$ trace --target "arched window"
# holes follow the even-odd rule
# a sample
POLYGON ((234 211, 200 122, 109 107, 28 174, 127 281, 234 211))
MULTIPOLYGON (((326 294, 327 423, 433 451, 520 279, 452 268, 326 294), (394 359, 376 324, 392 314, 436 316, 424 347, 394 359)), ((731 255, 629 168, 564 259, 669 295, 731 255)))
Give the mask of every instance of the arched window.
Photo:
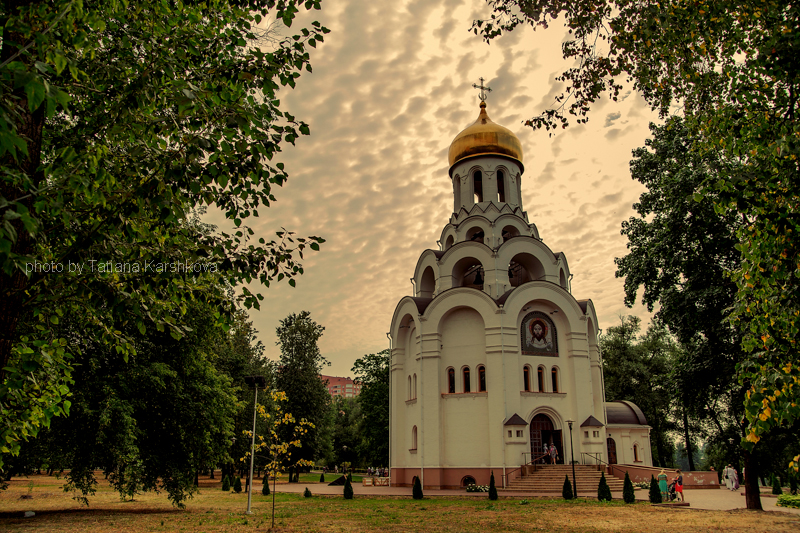
POLYGON ((538 384, 538 392, 545 392, 544 367, 540 366, 537 370, 538 384))
POLYGON ((413 398, 412 393, 412 380, 411 376, 408 376, 408 393, 407 397, 409 401, 410 400, 413 398))
POLYGON ((464 367, 463 372, 462 370, 463 376, 463 389, 462 389, 464 393, 468 393, 471 392, 470 383, 470 372, 469 367, 464 367))
POLYGON ((479 203, 483 201, 482 173, 480 171, 476 171, 473 175, 474 195, 474 202, 479 203))
POLYGON ((641 460, 639 456, 639 449, 638 444, 634 444, 633 448, 634 456, 634 462, 640 462, 641 460))
POLYGON ((412 430, 411 443, 411 450, 417 450, 417 426, 413 426, 412 430))
POLYGON ((530 368, 529 366, 525 366, 523 370, 523 379, 524 391, 528 392, 532 389, 530 387, 531 383, 530 368))
POLYGON ((455 387, 456 387, 455 382, 455 372, 453 368, 449 368, 447 372, 448 386, 448 393, 452 394, 456 392, 455 387))
POLYGON ((478 392, 487 392, 486 381, 486 374, 485 367, 482 365, 478 367, 478 392))
POLYGON ((560 392, 558 384, 558 371, 556 367, 551 368, 552 388, 552 392, 556 393, 560 392))
POLYGON ((505 183, 505 176, 503 171, 498 171, 497 174, 498 199, 502 203, 506 202, 505 183))
POLYGON ((472 476, 466 476, 461 480, 461 485, 462 487, 466 487, 470 485, 475 485, 476 481, 474 477, 472 476))
POLYGON ((413 394, 412 398, 415 399, 417 398, 417 377, 415 373, 413 376, 413 394))

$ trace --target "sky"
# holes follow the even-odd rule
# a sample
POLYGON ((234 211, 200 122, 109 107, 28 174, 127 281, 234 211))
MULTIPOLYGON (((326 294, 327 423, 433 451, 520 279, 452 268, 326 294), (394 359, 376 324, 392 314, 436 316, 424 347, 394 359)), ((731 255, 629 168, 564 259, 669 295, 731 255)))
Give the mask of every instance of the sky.
POLYGON ((659 121, 641 98, 626 88, 617 103, 605 98, 594 105, 587 125, 573 125, 552 135, 523 126, 523 121, 551 107, 564 86, 554 79, 572 63, 563 61, 560 48, 567 31, 558 23, 544 29, 521 28, 488 44, 469 31, 472 20, 489 18, 490 8, 481 0, 422 0, 382 2, 371 0, 323 0, 321 10, 302 15, 285 34, 292 34, 315 19, 332 31, 310 54, 313 73, 304 72, 294 88, 280 91, 281 108, 309 124, 311 133, 285 148, 279 159, 285 163, 290 180, 274 193, 278 200, 249 223, 258 236, 270 237, 283 227, 299 236, 317 235, 326 239, 319 252, 307 253, 296 289, 283 282, 260 290, 265 297, 260 310, 249 313, 270 358, 279 358, 274 331, 283 317, 305 310, 326 330, 318 346, 331 365, 323 374, 349 377, 355 359, 390 347, 386 336, 395 307, 401 298, 412 293, 411 279, 419 255, 428 248, 438 249, 437 241, 452 212, 452 186, 448 173, 447 151, 453 138, 478 117, 478 91, 472 87, 482 76, 492 90, 486 102, 491 120, 512 130, 522 142, 525 171, 522 177, 523 206, 548 247, 566 254, 573 275, 573 295, 578 299, 593 299, 601 329, 617 325, 621 314, 636 314, 647 324, 650 316, 640 304, 631 309, 624 306, 623 280, 615 278, 614 258, 625 255, 627 239, 620 234, 621 222, 636 214, 631 206, 645 189, 630 177, 631 150, 644 145, 650 121, 659 121))

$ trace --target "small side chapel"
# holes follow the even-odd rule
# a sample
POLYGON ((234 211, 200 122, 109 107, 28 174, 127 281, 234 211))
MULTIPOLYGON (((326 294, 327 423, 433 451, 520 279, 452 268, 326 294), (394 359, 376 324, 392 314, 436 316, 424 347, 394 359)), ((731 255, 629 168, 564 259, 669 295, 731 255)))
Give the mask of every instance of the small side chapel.
POLYGON ((581 464, 618 463, 652 467, 649 427, 639 407, 629 402, 605 402, 597 317, 591 299, 578 300, 572 295, 570 270, 565 254, 553 251, 544 243, 523 209, 520 181, 524 172, 522 143, 510 130, 493 122, 487 114, 483 84, 478 119, 455 137, 449 149, 449 173, 453 188, 453 213, 441 233, 439 249, 423 250, 412 277, 413 294, 400 299, 391 321, 390 410, 390 461, 392 485, 410 486, 418 476, 425 488, 459 488, 471 483, 488 484, 492 470, 499 488, 508 473, 528 463, 542 461, 551 443, 557 448, 559 464, 574 460, 581 464), (570 420, 572 424, 573 457, 570 447, 570 420))

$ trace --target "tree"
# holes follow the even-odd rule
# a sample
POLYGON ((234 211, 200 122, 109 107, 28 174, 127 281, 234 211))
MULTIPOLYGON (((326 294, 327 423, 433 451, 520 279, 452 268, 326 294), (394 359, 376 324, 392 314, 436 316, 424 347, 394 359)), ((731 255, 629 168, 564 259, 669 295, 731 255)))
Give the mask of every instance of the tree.
POLYGON ((611 501, 612 497, 611 493, 610 488, 607 483, 604 473, 601 473, 601 479, 598 486, 598 501, 611 501))
POLYGON ((367 463, 379 466, 388 465, 389 443, 389 369, 390 353, 388 349, 375 354, 368 354, 356 360, 352 369, 355 376, 355 380, 361 384, 361 390, 358 398, 361 408, 361 422, 359 433, 362 437, 359 454, 367 463))
POLYGON ((309 490, 307 486, 304 491, 304 496, 305 498, 309 498, 312 497, 312 494, 310 490, 309 490))
POLYGON ((654 504, 658 504, 662 503, 662 496, 659 485, 654 476, 651 475, 651 478, 649 490, 649 499, 650 503, 654 504))
POLYGON ((229 492, 231 488, 230 484, 230 480, 228 476, 224 474, 222 482, 222 491, 227 492, 229 492))
POLYGON ((349 476, 347 476, 345 480, 344 491, 343 493, 344 499, 353 499, 354 494, 351 481, 349 476))
POLYGON ((243 489, 242 484, 241 478, 240 476, 236 476, 233 486, 233 490, 236 494, 241 493, 243 489))
POLYGON ((490 476, 489 493, 489 499, 492 500, 497 500, 498 496, 497 489, 496 489, 494 476, 492 471, 490 476))
POLYGON ((626 471, 624 480, 623 491, 623 498, 624 502, 630 504, 636 501, 634 488, 627 471, 626 471))
MULTIPOLYGON (((568 83, 558 109, 550 109, 527 121, 533 128, 567 126, 566 110, 585 123, 592 104, 606 91, 615 99, 622 87, 619 77, 628 78, 642 97, 665 117, 679 104, 694 142, 692 149, 700 154, 718 154, 722 160, 736 162, 735 167, 721 172, 693 195, 700 201, 704 195, 714 195, 716 209, 728 214, 741 213, 744 223, 737 233, 741 262, 731 275, 738 288, 730 320, 744 324, 742 345, 747 354, 738 364, 740 381, 748 387, 744 400, 748 428, 742 444, 748 451, 773 428, 790 426, 800 415, 800 367, 797 363, 797 333, 800 326, 800 276, 796 275, 800 228, 800 159, 797 88, 800 72, 795 56, 800 43, 800 6, 778 1, 666 3, 651 1, 568 2, 563 0, 487 0, 494 10, 490 21, 474 21, 473 29, 489 40, 522 24, 546 28, 549 22, 563 14, 571 36, 562 46, 564 57, 578 62, 559 78, 568 83)), ((800 454, 789 465, 797 470, 800 454)))
POLYGON ((674 446, 669 433, 675 429, 668 407, 672 405, 674 389, 670 379, 670 366, 676 347, 666 331, 657 321, 653 323, 644 337, 639 339, 640 319, 634 316, 621 317, 620 325, 610 327, 605 335, 600 338, 600 345, 603 356, 603 368, 606 397, 609 401, 625 400, 632 401, 641 409, 652 428, 651 437, 652 457, 663 466, 671 464, 674 446))
POLYGON ((783 492, 779 476, 775 475, 774 474, 772 482, 771 493, 774 495, 778 495, 783 494, 783 492))
MULTIPOLYGON (((68 353, 52 327, 61 317, 80 312, 93 339, 129 358, 136 349, 128 332, 152 327, 179 337, 186 333, 175 318, 185 313, 188 303, 200 297, 217 301, 222 322, 232 310, 219 281, 235 286, 257 279, 264 285, 303 274, 299 260, 307 246, 317 250, 320 238, 294 239, 284 230, 274 239, 252 240, 246 221, 274 201, 274 189, 288 178, 282 163, 270 163, 285 145, 310 132, 307 125, 279 109, 278 89, 293 85, 303 69, 310 70, 306 45, 315 46, 328 30, 315 22, 292 37, 265 43, 261 21, 277 19, 288 28, 302 7, 319 9, 319 1, 265 0, 162 3, 77 3, 70 0, 7 2, 3 10, 4 32, 0 57, 0 354, 1 454, 18 454, 20 442, 70 408, 64 401, 70 373, 68 353), (188 222, 196 209, 209 204, 222 211, 238 229, 233 233, 199 232, 188 222), (22 340, 16 328, 26 316, 40 317, 42 329, 22 340), (45 377, 50 386, 34 390, 24 384, 45 377), (218 281, 210 284, 199 274, 214 272, 218 281), (136 328, 119 327, 128 321, 136 328)), ((244 306, 258 307, 261 295, 242 289, 244 306)))
POLYGON ((562 498, 566 500, 570 500, 574 498, 572 489, 572 485, 570 481, 568 476, 565 476, 565 480, 562 489, 562 498))
MULTIPOLYGON (((281 354, 276 379, 276 387, 285 392, 289 400, 287 408, 296 418, 308 420, 313 426, 309 427, 301 446, 296 452, 300 458, 313 463, 320 449, 319 436, 320 422, 324 420, 330 405, 330 396, 325 385, 319 377, 323 366, 329 364, 320 352, 317 343, 325 328, 313 321, 306 310, 298 314, 292 314, 281 321, 276 331, 281 354)), ((288 439, 288 435, 283 435, 284 440, 288 439)))
POLYGON ((412 492, 412 496, 414 500, 419 500, 423 499, 423 492, 421 484, 419 477, 415 477, 412 492))
POLYGON ((179 323, 188 333, 177 340, 167 332, 147 331, 143 334, 130 323, 125 333, 135 345, 136 351, 126 362, 112 349, 83 334, 84 315, 67 316, 57 325, 56 334, 68 339, 76 355, 71 395, 74 404, 68 419, 58 418, 33 441, 24 444, 18 457, 10 457, 6 472, 24 471, 32 465, 48 464, 68 471, 64 488, 77 494, 77 498, 87 504, 97 485, 96 469, 102 470, 115 490, 128 499, 143 491, 165 491, 174 505, 183 508, 185 500, 197 491, 197 474, 227 459, 234 418, 240 407, 229 379, 215 368, 215 347, 227 333, 216 325, 215 309, 196 301, 179 323))

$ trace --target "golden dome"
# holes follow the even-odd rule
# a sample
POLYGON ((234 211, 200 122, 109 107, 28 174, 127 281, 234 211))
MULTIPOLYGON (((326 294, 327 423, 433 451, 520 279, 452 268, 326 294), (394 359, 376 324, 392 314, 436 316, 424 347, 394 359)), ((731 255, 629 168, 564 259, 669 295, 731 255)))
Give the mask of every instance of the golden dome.
POLYGON ((485 102, 481 102, 480 106, 481 110, 478 119, 471 125, 458 134, 452 142, 449 149, 449 163, 451 167, 457 162, 466 158, 479 155, 499 154, 518 160, 521 164, 523 156, 520 140, 508 129, 493 122, 487 115, 485 102))

